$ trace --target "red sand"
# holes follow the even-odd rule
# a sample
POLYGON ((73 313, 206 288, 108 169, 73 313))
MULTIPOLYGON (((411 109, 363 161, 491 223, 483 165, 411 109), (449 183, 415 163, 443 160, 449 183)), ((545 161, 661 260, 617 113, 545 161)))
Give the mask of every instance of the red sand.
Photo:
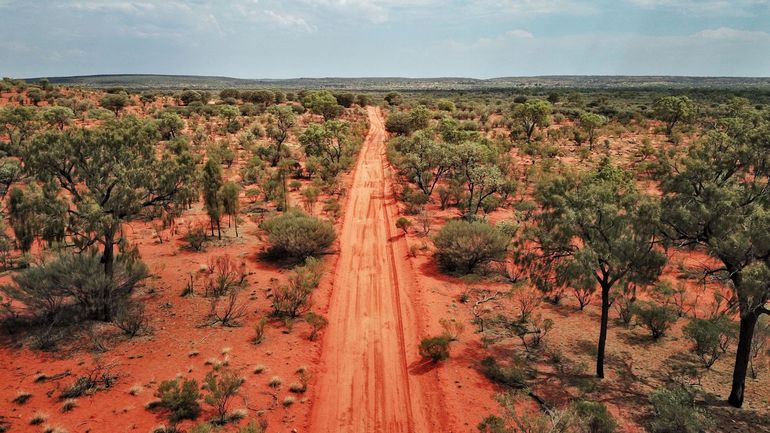
POLYGON ((417 348, 421 317, 412 298, 416 295, 410 268, 405 260, 406 246, 404 238, 393 233, 394 197, 386 180, 384 164, 384 123, 379 109, 369 107, 371 129, 359 158, 347 207, 340 244, 341 251, 334 278, 333 292, 328 313, 330 321, 324 340, 317 392, 310 419, 310 432, 415 432, 446 431, 441 394, 435 391, 436 373, 418 375, 410 370, 410 364, 421 363, 417 348))

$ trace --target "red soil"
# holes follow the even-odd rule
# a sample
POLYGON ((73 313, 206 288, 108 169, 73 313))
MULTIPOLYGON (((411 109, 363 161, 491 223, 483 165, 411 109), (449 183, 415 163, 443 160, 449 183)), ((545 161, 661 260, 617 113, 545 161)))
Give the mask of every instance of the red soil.
POLYGON ((394 234, 393 215, 395 204, 384 166, 385 140, 384 121, 378 108, 368 107, 371 130, 359 158, 347 207, 340 243, 341 251, 334 278, 332 297, 328 313, 330 321, 325 337, 316 397, 311 413, 309 430, 313 432, 414 432, 447 431, 442 421, 445 415, 440 394, 435 388, 436 374, 421 362, 417 347, 422 313, 413 298, 416 294, 411 268, 406 260, 406 244, 404 238, 394 234))

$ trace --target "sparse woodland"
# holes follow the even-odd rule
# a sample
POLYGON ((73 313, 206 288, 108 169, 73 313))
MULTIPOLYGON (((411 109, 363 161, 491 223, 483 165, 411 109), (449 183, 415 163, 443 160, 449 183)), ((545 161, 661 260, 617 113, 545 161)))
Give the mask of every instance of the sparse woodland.
POLYGON ((716 90, 683 92, 618 90, 536 89, 454 92, 359 92, 319 90, 233 89, 136 92, 120 88, 93 90, 6 79, 0 82, 0 267, 0 351, 5 367, 0 395, 0 431, 80 431, 84 422, 109 415, 90 432, 119 425, 129 430, 163 432, 242 432, 305 431, 313 401, 325 397, 314 390, 326 332, 336 318, 326 316, 335 291, 355 289, 330 286, 342 269, 336 268, 347 200, 374 107, 385 117, 387 190, 371 192, 376 199, 393 199, 397 212, 387 243, 405 243, 407 254, 392 256, 407 263, 418 290, 410 291, 423 339, 406 343, 409 374, 434 384, 453 432, 759 432, 770 427, 770 112, 766 94, 716 90))

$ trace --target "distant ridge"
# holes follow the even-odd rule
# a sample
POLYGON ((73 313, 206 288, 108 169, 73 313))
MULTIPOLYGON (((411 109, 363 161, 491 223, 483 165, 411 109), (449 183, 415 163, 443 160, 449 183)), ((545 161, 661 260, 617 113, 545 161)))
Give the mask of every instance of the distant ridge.
MULTIPOLYGON (((453 77, 429 78, 384 77, 338 78, 248 79, 212 76, 142 74, 108 74, 81 76, 47 77, 52 83, 57 84, 98 88, 119 87, 136 90, 151 89, 161 89, 176 90, 186 88, 194 89, 253 88, 278 88, 289 89, 322 88, 338 90, 370 90, 374 91, 395 90, 498 90, 524 88, 647 89, 665 88, 674 89, 707 89, 711 88, 760 89, 770 90, 770 77, 688 77, 666 76, 560 76, 506 77, 487 79, 480 79, 453 77)), ((28 78, 32 82, 41 78, 28 78)))

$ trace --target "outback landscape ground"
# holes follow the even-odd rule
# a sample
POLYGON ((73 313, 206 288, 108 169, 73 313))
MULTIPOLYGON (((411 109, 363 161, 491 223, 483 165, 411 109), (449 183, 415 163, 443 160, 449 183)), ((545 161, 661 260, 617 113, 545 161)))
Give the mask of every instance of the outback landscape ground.
POLYGON ((0 432, 432 432, 594 432, 770 432, 769 298, 770 294, 770 93, 758 83, 714 83, 698 88, 689 79, 670 87, 611 79, 601 87, 550 81, 550 88, 464 83, 460 90, 397 86, 398 91, 348 82, 330 91, 320 82, 249 88, 250 83, 217 82, 181 89, 112 78, 107 89, 103 80, 3 80, 0 84, 0 191, 3 202, 0 359, 0 432))

